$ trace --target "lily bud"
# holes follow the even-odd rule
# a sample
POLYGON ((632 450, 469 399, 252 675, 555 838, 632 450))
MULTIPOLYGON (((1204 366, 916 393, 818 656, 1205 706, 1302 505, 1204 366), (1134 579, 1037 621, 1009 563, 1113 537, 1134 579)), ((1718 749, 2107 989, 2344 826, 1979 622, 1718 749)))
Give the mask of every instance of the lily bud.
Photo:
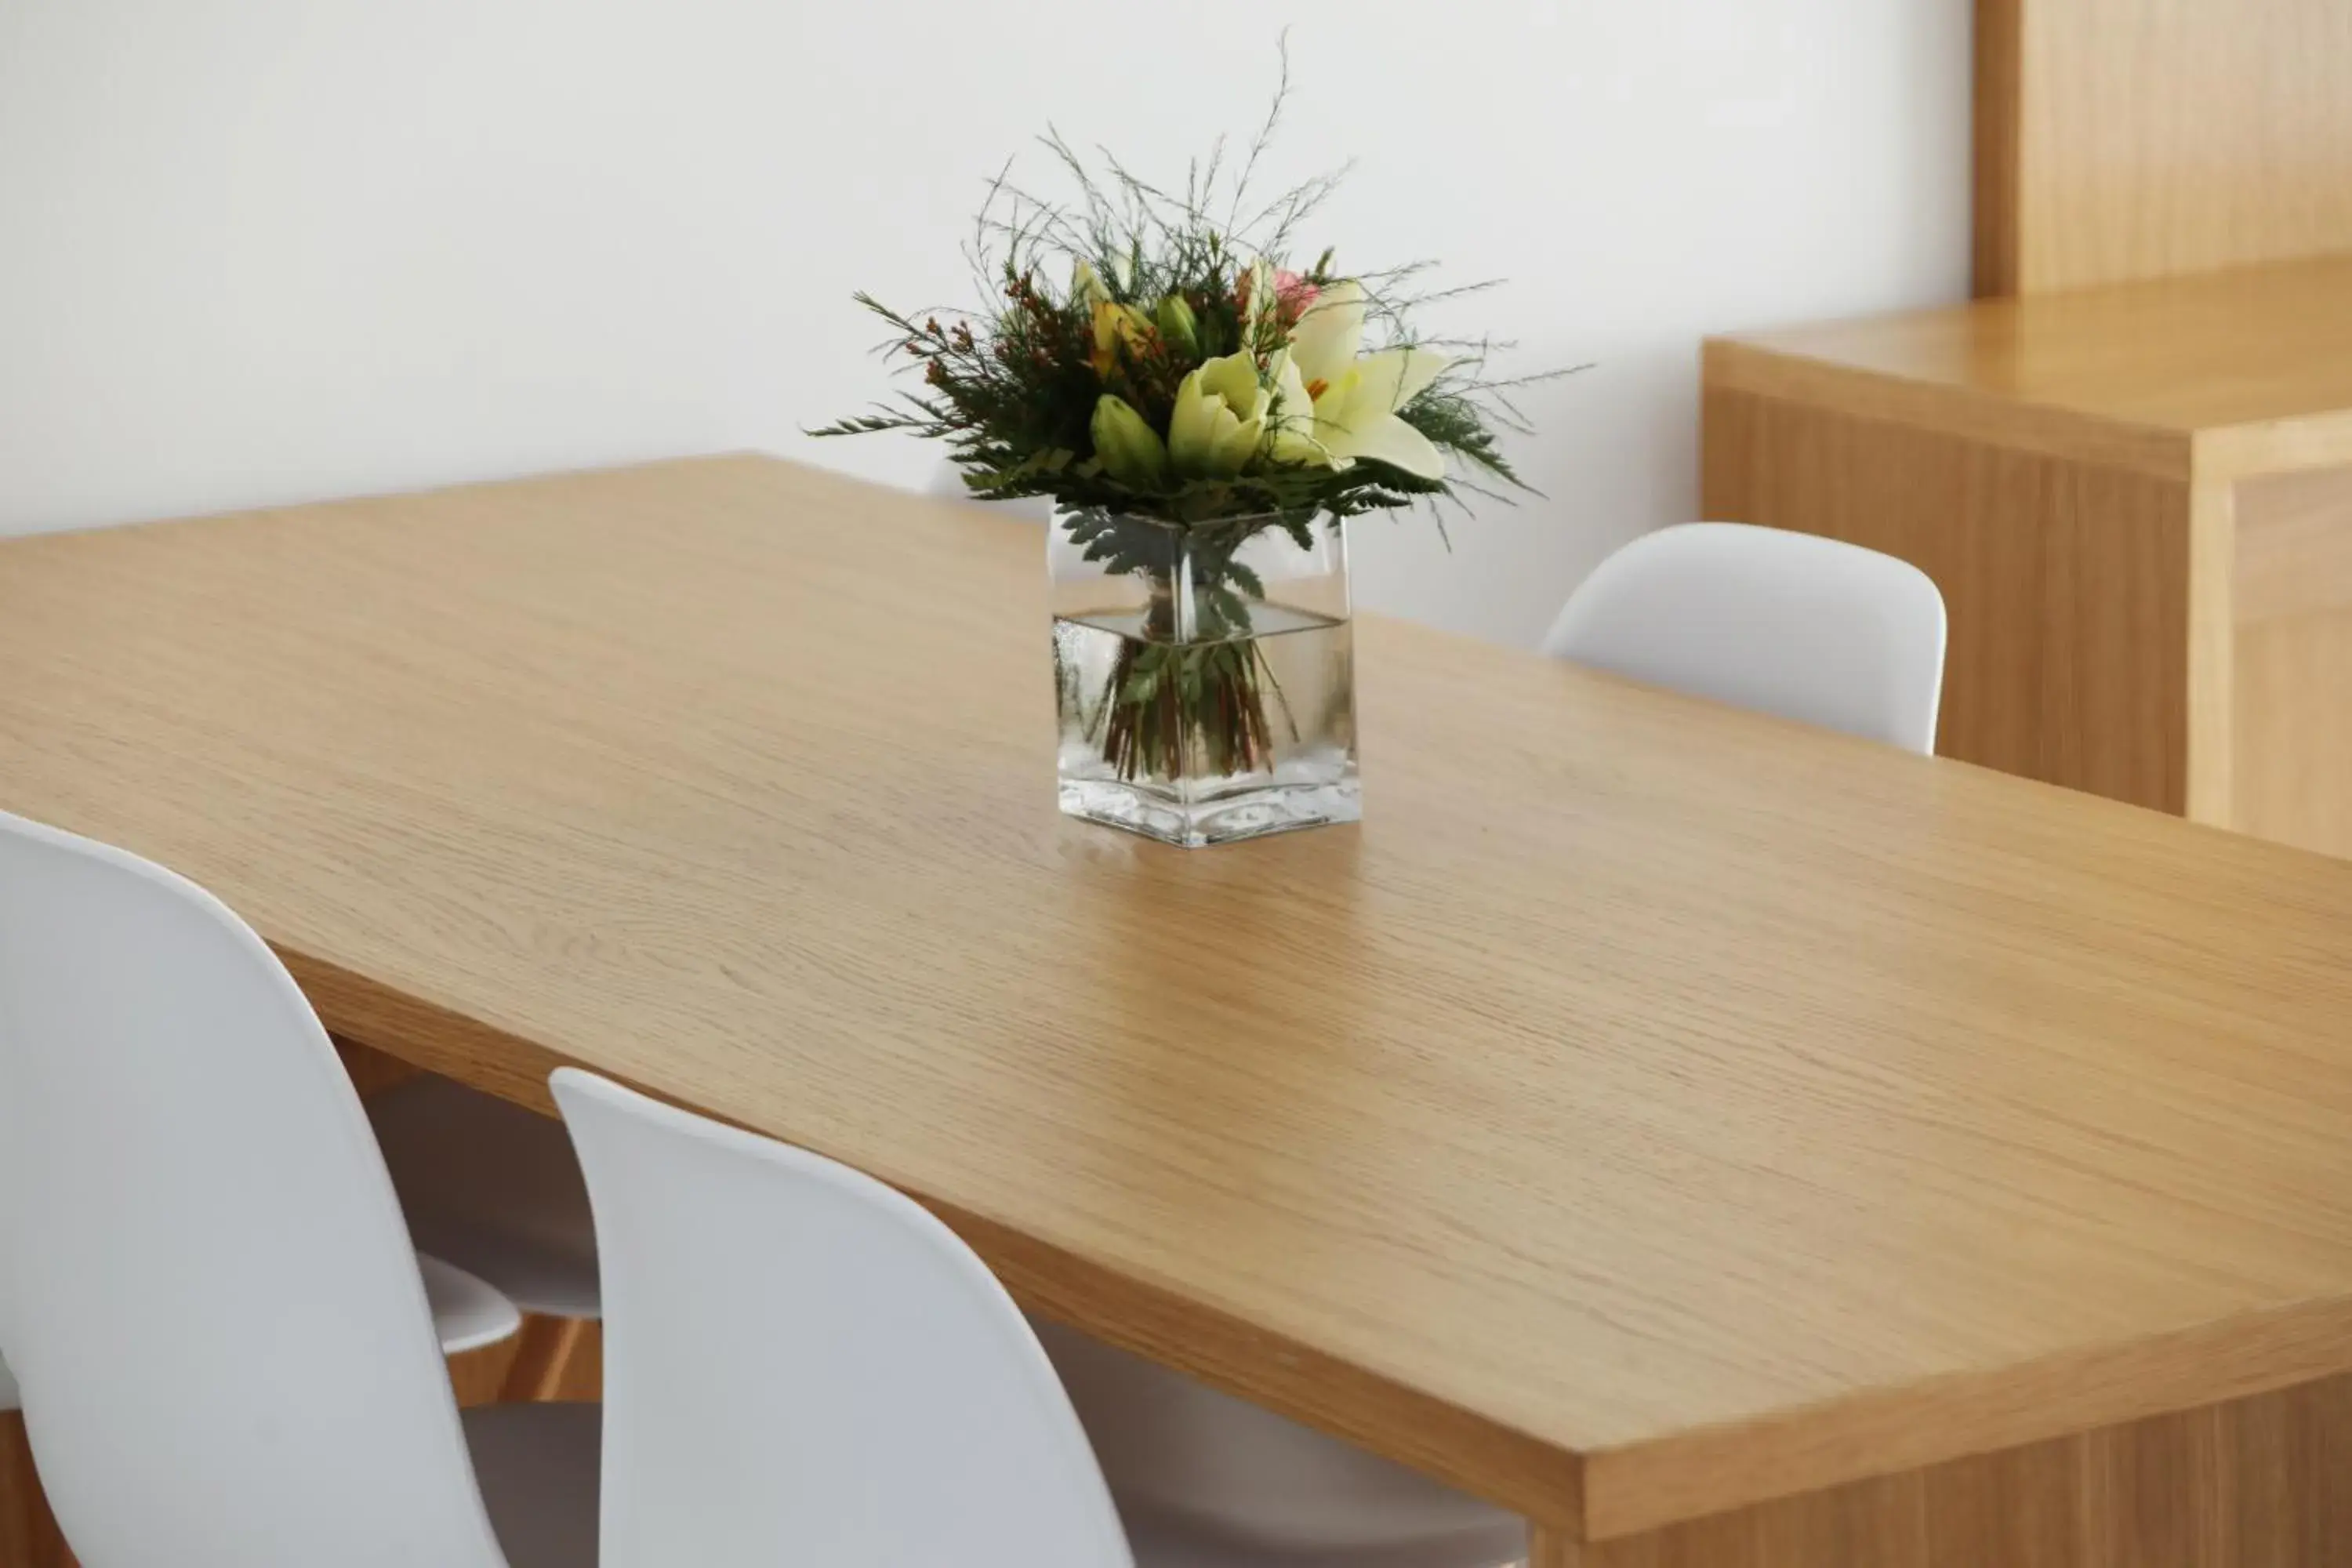
POLYGON ((1123 484, 1138 489, 1155 489, 1166 487, 1170 458, 1161 438, 1132 406, 1115 395, 1104 394, 1099 398, 1089 426, 1096 455, 1110 476, 1123 484))
POLYGON ((1162 338, 1179 350, 1188 358, 1197 355, 1199 351, 1196 317, 1181 295, 1171 293, 1160 300, 1155 317, 1156 324, 1162 338))

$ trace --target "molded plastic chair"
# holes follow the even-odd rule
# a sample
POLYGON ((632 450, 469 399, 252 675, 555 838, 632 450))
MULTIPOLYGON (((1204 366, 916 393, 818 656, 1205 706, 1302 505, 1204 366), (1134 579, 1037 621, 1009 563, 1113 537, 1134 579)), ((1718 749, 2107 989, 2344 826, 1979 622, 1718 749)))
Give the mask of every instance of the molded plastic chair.
POLYGON ((576 1069, 558 1070, 552 1088, 587 1172, 604 1271, 607 1413, 602 1543, 604 1568, 821 1563, 850 1568, 951 1563, 961 1568, 1123 1568, 1134 1561, 1081 1427, 1024 1319, 979 1258, 926 1210, 882 1184, 822 1157, 688 1114, 576 1069))
POLYGON ((460 1422, 415 1256, 351 1082, 307 1002, 265 944, 230 911, 194 885, 121 851, 0 816, 0 1192, 13 1193, 0 1274, 8 1283, 6 1336, 43 1483, 66 1537, 88 1568, 573 1568, 593 1563, 594 1406, 507 1407, 460 1422))
POLYGON ((1638 539, 1612 554, 1572 594, 1543 645, 1553 655, 1681 692, 1843 731, 1925 753, 1933 752, 1946 647, 1946 611, 1936 584, 1916 567, 1884 553, 1818 536, 1732 523, 1702 522, 1671 526, 1638 539))

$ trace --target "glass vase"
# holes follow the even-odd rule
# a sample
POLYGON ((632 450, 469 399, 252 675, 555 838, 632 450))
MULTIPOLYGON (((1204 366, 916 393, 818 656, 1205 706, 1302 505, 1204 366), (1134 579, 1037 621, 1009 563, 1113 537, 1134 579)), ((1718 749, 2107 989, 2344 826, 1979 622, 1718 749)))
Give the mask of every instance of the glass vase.
POLYGON ((1360 818, 1349 590, 1344 526, 1322 517, 1264 516, 1181 525, 1087 510, 1064 510, 1051 527, 1049 554, 1059 727, 1059 800, 1065 813, 1192 848, 1292 829, 1360 818))

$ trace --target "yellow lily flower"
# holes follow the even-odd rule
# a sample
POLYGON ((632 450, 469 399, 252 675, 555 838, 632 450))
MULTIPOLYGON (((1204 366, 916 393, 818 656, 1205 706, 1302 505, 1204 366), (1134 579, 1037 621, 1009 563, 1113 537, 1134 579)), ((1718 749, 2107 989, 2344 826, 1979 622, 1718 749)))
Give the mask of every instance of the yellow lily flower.
POLYGON ((1358 458, 1381 461, 1417 478, 1434 480, 1444 477, 1444 458, 1428 439, 1395 414, 1447 369, 1449 360, 1430 351, 1400 347, 1361 355, 1366 294, 1356 280, 1343 280, 1326 287, 1293 330, 1288 345, 1269 367, 1276 380, 1273 453, 1278 461, 1343 468, 1358 458))
POLYGON ((1261 384, 1253 356, 1244 352, 1207 361, 1185 375, 1176 393, 1167 446, 1177 472, 1187 477, 1229 477, 1239 473, 1258 452, 1272 397, 1261 384))

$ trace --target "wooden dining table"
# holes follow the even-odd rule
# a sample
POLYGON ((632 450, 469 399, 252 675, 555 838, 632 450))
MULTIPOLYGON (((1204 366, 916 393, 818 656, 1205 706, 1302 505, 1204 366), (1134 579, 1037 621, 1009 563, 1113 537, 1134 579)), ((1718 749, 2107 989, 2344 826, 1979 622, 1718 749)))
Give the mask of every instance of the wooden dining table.
POLYGON ((1043 545, 1036 526, 757 456, 730 456, 12 542, 0 546, 0 807, 131 847, 208 885, 270 940, 336 1034, 547 1111, 549 1070, 571 1063, 845 1162, 915 1194, 965 1237, 1026 1306, 1525 1514, 1542 1568, 2324 1568, 2352 1552, 2352 866, 2105 800, 1732 710, 1374 615, 1357 622, 1364 822, 1189 853, 1059 816, 1043 545))

